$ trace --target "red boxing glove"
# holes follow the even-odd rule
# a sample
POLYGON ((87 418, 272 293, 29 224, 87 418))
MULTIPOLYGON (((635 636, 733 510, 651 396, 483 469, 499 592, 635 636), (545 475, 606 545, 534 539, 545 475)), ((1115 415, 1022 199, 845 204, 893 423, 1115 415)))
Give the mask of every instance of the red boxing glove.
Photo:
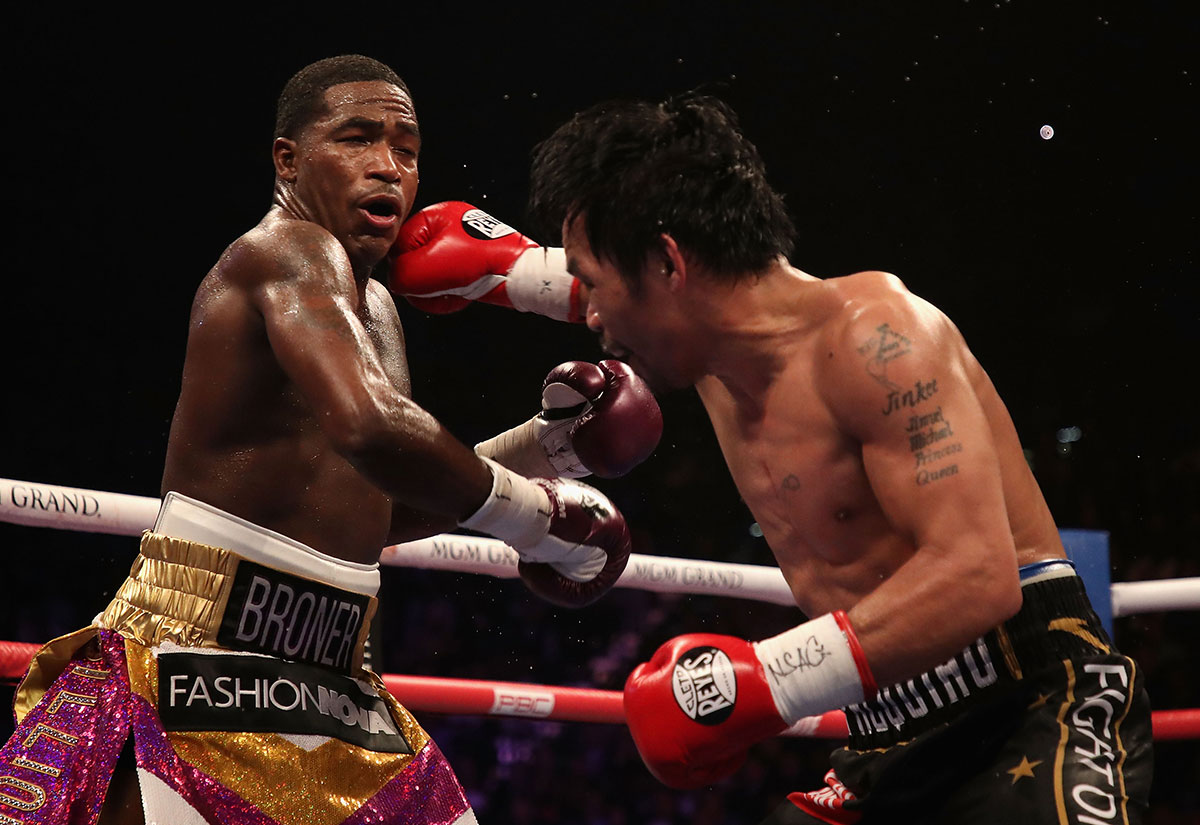
POLYGON ((493 488, 481 507, 461 522, 461 526, 487 533, 501 539, 515 550, 519 557, 518 570, 525 584, 537 595, 561 607, 581 607, 593 602, 612 587, 625 569, 631 550, 630 535, 624 518, 608 498, 593 488, 572 480, 558 479, 528 479, 487 458, 483 458, 493 472, 493 488))
POLYGON ((779 715, 760 663, 750 643, 734 637, 711 634, 689 634, 676 637, 659 648, 650 661, 635 668, 626 681, 624 692, 625 719, 641 756, 651 773, 667 786, 678 789, 693 789, 712 784, 733 774, 744 763, 749 745, 774 736, 790 726, 779 715))
POLYGON ((837 610, 754 644, 734 637, 709 634, 687 634, 661 645, 649 662, 638 666, 627 679, 623 695, 627 722, 640 754, 651 773, 668 786, 681 789, 698 788, 729 776, 743 764, 749 746, 779 733, 803 718, 875 697, 876 687, 862 649, 845 613, 837 610))
POLYGON ((544 248, 493 217, 465 202, 451 201, 429 206, 412 215, 402 226, 391 252, 389 286, 392 292, 406 298, 413 306, 428 312, 442 314, 460 310, 475 300, 544 315, 562 321, 583 322, 585 308, 578 281, 566 271, 565 254, 561 248, 544 248))
POLYGON ((648 385, 625 363, 617 360, 603 360, 598 365, 578 361, 562 363, 548 374, 543 384, 541 420, 546 424, 538 439, 560 476, 577 477, 591 473, 604 478, 620 477, 649 457, 659 443, 663 425, 661 411, 648 385))

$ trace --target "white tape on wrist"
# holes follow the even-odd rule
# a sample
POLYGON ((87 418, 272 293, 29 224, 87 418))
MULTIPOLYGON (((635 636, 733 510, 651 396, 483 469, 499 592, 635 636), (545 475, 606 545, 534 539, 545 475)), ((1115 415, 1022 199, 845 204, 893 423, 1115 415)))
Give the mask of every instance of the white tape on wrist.
POLYGON ((541 439, 541 434, 545 422, 540 421, 539 415, 521 424, 475 445, 474 450, 478 456, 493 459, 510 469, 529 477, 553 478, 558 474, 541 439))
POLYGON ((493 487, 487 499, 477 511, 460 522, 460 526, 486 533, 500 539, 516 549, 535 545, 545 538, 549 530, 551 510, 549 498, 545 490, 528 479, 509 470, 488 457, 480 456, 493 472, 493 487))
POLYGON ((536 247, 527 250, 519 256, 507 276, 507 295, 514 309, 525 312, 532 312, 566 322, 569 318, 572 287, 575 279, 566 270, 565 250, 561 248, 536 247))
POLYGON ((826 614, 775 636, 753 644, 763 668, 779 714, 789 725, 804 717, 816 715, 862 701, 864 697, 863 683, 851 647, 833 614, 826 614))
POLYGON ((529 477, 556 478, 581 478, 590 475, 590 471, 580 462, 571 444, 570 429, 575 422, 575 417, 563 419, 548 419, 538 415, 522 424, 474 446, 474 451, 482 457, 491 458, 507 467, 529 477))

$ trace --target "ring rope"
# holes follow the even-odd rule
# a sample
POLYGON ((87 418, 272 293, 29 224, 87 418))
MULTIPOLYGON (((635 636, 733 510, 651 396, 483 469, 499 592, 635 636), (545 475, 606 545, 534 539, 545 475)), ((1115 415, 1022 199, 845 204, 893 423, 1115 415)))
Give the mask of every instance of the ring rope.
MULTIPOLYGON (((160 505, 158 498, 146 497, 0 478, 0 521, 29 526, 136 536, 153 525, 160 505)), ((795 601, 780 570, 774 566, 728 563, 631 553, 630 560, 615 586, 660 592, 719 595, 793 606, 795 601)), ((501 578, 517 578, 517 553, 498 539, 466 535, 444 534, 384 548, 379 562, 387 565, 483 574, 501 578)), ((1117 617, 1153 612, 1200 609, 1200 577, 1111 584, 1112 614, 1117 617)))
MULTIPOLYGON (((625 723, 622 693, 618 691, 522 683, 389 674, 380 676, 394 697, 410 711, 498 717, 519 717, 545 720, 621 724, 625 723)), ((1155 740, 1200 739, 1200 709, 1152 711, 1152 728, 1155 740)), ((779 735, 823 739, 845 739, 848 734, 846 719, 841 711, 836 710, 800 720, 779 735)), ((39 646, 29 643, 0 641, 0 681, 14 682, 23 676, 39 646)))
MULTIPOLYGON (((387 674, 381 678, 399 701, 418 711, 616 723, 625 722, 621 692, 592 689, 387 674)), ((0 478, 0 521, 23 525, 133 536, 151 528, 157 516, 160 499, 0 478)), ((628 567, 615 585, 661 592, 717 594, 790 605, 795 603, 779 569, 774 567, 631 554, 628 567)), ((385 548, 380 559, 382 564, 485 574, 505 579, 517 577, 517 553, 501 541, 485 537, 446 534, 385 548)), ((1112 584, 1113 615, 1200 608, 1200 578, 1112 584)), ((1200 709, 1154 711, 1154 734, 1157 739, 1200 738, 1200 709)), ((838 710, 802 720, 783 734, 821 738, 844 738, 847 734, 845 716, 838 710)), ((32 644, 0 641, 0 680, 20 679, 38 647, 32 644)))

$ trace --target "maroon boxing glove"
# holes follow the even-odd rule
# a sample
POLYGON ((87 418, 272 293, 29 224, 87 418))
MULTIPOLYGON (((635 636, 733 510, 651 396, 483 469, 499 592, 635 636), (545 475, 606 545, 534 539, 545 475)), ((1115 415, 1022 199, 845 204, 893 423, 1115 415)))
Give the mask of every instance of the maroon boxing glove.
POLYGON ((580 361, 565 362, 552 369, 543 383, 541 413, 526 423, 475 446, 476 451, 528 475, 577 478, 592 474, 606 478, 622 476, 650 456, 660 440, 663 426, 661 411, 648 386, 627 364, 616 360, 606 360, 596 364, 580 361))
POLYGON ((548 425, 539 439, 560 476, 577 477, 590 473, 605 478, 620 477, 649 457, 661 438, 663 425, 661 411, 648 385, 625 363, 617 360, 605 360, 596 365, 585 362, 568 362, 557 367, 548 374, 543 386, 543 410, 540 416, 548 425))
POLYGON ((593 602, 610 589, 624 571, 631 549, 631 539, 623 516, 604 494, 577 481, 562 479, 528 479, 484 457, 493 473, 493 488, 483 505, 459 525, 495 536, 515 549, 520 559, 518 570, 525 583, 534 593, 555 604, 566 607, 581 607, 593 602))
POLYGON ((418 308, 433 313, 457 312, 475 300, 539 314, 564 321, 583 322, 585 308, 578 281, 566 271, 565 254, 561 248, 543 248, 485 212, 463 202, 453 201, 432 205, 413 214, 401 227, 389 259, 389 288, 418 308))

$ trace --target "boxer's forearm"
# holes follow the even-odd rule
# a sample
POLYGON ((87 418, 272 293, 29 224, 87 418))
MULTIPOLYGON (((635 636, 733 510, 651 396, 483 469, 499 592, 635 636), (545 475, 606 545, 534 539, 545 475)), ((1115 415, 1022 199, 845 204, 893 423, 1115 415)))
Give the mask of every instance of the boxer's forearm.
POLYGON ((388 545, 404 543, 451 532, 457 527, 457 520, 451 516, 433 513, 408 506, 402 502, 392 501, 391 520, 386 541, 388 545))
POLYGON ((1021 605, 1020 583, 1015 559, 984 551, 977 554, 922 548, 847 613, 879 686, 903 681, 938 665, 1017 612, 1021 605))
POLYGON ((404 397, 394 397, 355 416, 355 421, 326 428, 338 434, 333 439, 335 447, 362 475, 390 496, 398 505, 457 521, 474 512, 488 496, 492 485, 492 473, 475 453, 456 439, 429 414, 404 397))

